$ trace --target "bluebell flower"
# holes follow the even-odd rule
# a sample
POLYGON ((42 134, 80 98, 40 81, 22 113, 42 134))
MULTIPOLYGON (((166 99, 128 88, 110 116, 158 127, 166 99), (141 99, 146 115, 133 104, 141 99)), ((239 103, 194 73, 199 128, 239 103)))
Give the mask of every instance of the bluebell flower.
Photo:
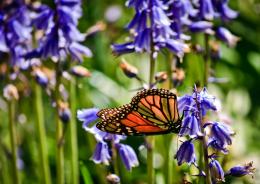
POLYGON ((221 122, 215 122, 211 123, 205 124, 205 128, 207 126, 211 126, 211 134, 210 138, 211 140, 215 140, 217 145, 218 144, 221 147, 225 147, 227 145, 231 145, 232 143, 231 135, 235 134, 234 133, 230 128, 229 126, 221 122))
POLYGON ((213 2, 214 6, 217 11, 219 15, 224 21, 228 21, 234 19, 238 16, 238 13, 235 11, 229 8, 228 4, 228 0, 213 0, 213 2))
POLYGON ((46 6, 40 7, 38 13, 33 22, 37 29, 43 29, 45 32, 45 37, 39 41, 39 48, 28 53, 24 56, 28 59, 40 57, 46 58, 50 57, 54 57, 58 59, 65 59, 66 55, 70 55, 72 59, 81 62, 83 61, 83 56, 89 57, 93 56, 91 50, 78 42, 85 41, 86 34, 82 34, 77 28, 78 20, 82 15, 81 4, 81 0, 55 0, 55 9, 52 9, 46 6))
POLYGON ((248 163, 243 166, 235 166, 230 169, 225 175, 230 175, 236 177, 241 177, 247 175, 253 175, 255 171, 255 168, 253 166, 253 162, 249 162, 251 163, 248 163))
POLYGON ((133 41, 123 44, 115 45, 112 46, 113 52, 117 55, 119 55, 134 52, 151 52, 151 43, 153 43, 154 48, 152 48, 157 53, 153 56, 156 57, 158 52, 163 48, 167 48, 178 56, 180 57, 183 55, 184 51, 187 46, 179 39, 177 40, 175 36, 178 35, 174 31, 171 26, 171 21, 168 16, 166 11, 169 7, 169 3, 158 0, 154 0, 150 1, 146 0, 129 0, 126 4, 127 6, 135 8, 136 13, 134 17, 127 27, 129 29, 133 32, 134 38, 133 36, 133 41))
POLYGON ((190 106, 191 107, 194 103, 194 100, 192 96, 190 95, 183 95, 185 96, 178 97, 178 110, 181 112, 185 111, 183 110, 188 110, 190 106))
POLYGON ((199 13, 202 18, 206 20, 213 20, 215 12, 214 13, 214 8, 212 2, 212 0, 199 0, 199 13))
POLYGON ((216 35, 221 41, 225 42, 228 46, 232 47, 235 46, 240 39, 240 38, 234 35, 227 29, 223 27, 219 27, 216 31, 216 35))
POLYGON ((83 61, 83 57, 85 56, 88 57, 92 57, 92 53, 90 49, 87 47, 78 43, 79 42, 73 42, 69 45, 68 50, 68 51, 73 59, 81 62, 83 61))
POLYGON ((43 73, 40 69, 36 69, 35 74, 35 78, 37 82, 37 83, 44 87, 46 87, 48 84, 49 80, 47 76, 45 76, 47 75, 43 73))
POLYGON ((92 157, 92 160, 96 163, 101 163, 108 164, 111 158, 112 151, 109 148, 107 143, 108 141, 113 143, 118 151, 121 157, 124 164, 129 171, 133 167, 135 167, 139 165, 139 163, 136 155, 134 151, 130 146, 123 144, 120 143, 120 141, 125 139, 126 137, 127 136, 118 135, 105 132, 100 130, 94 125, 91 127, 89 127, 89 124, 94 121, 98 119, 97 114, 97 112, 100 110, 96 108, 91 108, 93 109, 88 109, 80 110, 77 112, 77 116, 80 121, 83 121, 83 128, 90 133, 93 134, 98 142, 96 146, 95 152, 92 157))
POLYGON ((59 114, 59 116, 62 122, 64 123, 68 123, 70 121, 71 115, 70 109, 67 107, 63 108, 59 108, 58 112, 59 114))
POLYGON ((218 144, 220 143, 218 142, 214 139, 210 139, 208 142, 208 147, 212 147, 214 149, 218 151, 220 151, 224 154, 227 154, 228 153, 227 146, 225 145, 218 144))
POLYGON ((212 32, 213 23, 212 22, 204 21, 199 21, 197 22, 192 22, 189 27, 190 31, 195 32, 203 32, 208 33, 212 32))
POLYGON ((83 121, 83 128, 88 126, 89 124, 98 119, 97 114, 97 112, 100 110, 96 108, 90 108, 88 109, 78 110, 77 113, 77 118, 81 121, 83 121))
POLYGON ((90 158, 97 164, 102 163, 106 165, 109 165, 109 161, 111 160, 111 156, 110 154, 108 145, 104 142, 98 142, 95 149, 93 156, 90 158))
POLYGON ((190 164, 194 164, 196 162, 196 158, 194 146, 192 142, 192 140, 188 140, 183 143, 182 144, 178 150, 175 156, 176 160, 177 158, 178 165, 180 165, 184 163, 185 162, 189 164, 190 166, 190 164))
POLYGON ((223 181, 224 183, 225 179, 224 177, 225 175, 225 174, 220 164, 217 160, 213 159, 209 164, 210 171, 212 179, 215 182, 219 182, 223 181))
POLYGON ((27 7, 24 2, 21 2, 17 4, 16 5, 12 3, 7 7, 3 7, 3 11, 1 11, 0 30, 0 51, 3 52, 8 53, 10 57, 10 64, 19 68, 21 67, 25 68, 24 61, 22 57, 20 56, 22 55, 28 51, 31 47, 31 33, 32 29, 30 26, 30 22, 31 20, 29 15, 30 11, 27 7))
POLYGON ((43 5, 39 7, 35 10, 37 13, 33 20, 32 19, 32 24, 38 29, 46 30, 50 27, 53 22, 53 20, 54 12, 47 6, 46 6, 43 5))
POLYGON ((134 151, 130 146, 123 144, 117 144, 116 146, 118 150, 120 156, 123 162, 127 169, 127 170, 131 170, 133 166, 134 167, 135 167, 139 165, 139 162, 136 155, 134 151))
POLYGON ((118 56, 122 55, 123 54, 131 53, 135 51, 135 47, 133 42, 127 42, 129 43, 119 44, 115 44, 111 45, 112 51, 113 49, 113 54, 117 55, 118 56))
POLYGON ((192 115, 185 116, 184 120, 183 121, 181 129, 179 133, 180 136, 188 135, 191 136, 197 136, 202 134, 200 129, 200 125, 198 120, 194 113, 190 114, 192 115))

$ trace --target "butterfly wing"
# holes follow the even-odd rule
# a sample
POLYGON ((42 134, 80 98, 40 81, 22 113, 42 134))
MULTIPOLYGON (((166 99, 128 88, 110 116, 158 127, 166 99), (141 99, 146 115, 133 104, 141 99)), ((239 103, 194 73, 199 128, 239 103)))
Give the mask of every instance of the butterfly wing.
POLYGON ((149 90, 143 90, 138 93, 132 100, 130 104, 125 105, 118 108, 106 109, 101 110, 98 114, 102 121, 97 124, 97 128, 110 133, 126 135, 146 135, 163 134, 171 132, 179 132, 179 124, 180 124, 178 111, 177 106, 177 100, 176 95, 167 90, 163 89, 151 89, 149 90))

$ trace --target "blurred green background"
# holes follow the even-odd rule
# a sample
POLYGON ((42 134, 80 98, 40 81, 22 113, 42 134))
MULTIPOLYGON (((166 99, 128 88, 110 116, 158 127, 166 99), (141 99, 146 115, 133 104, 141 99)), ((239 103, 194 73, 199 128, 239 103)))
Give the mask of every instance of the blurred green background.
MULTIPOLYGON (((226 25, 233 33, 242 39, 235 48, 229 48, 225 45, 221 45, 221 59, 215 63, 215 76, 228 79, 227 83, 209 85, 209 92, 221 99, 223 116, 229 119, 233 128, 236 132, 234 138, 234 142, 230 149, 229 162, 226 169, 233 165, 242 164, 252 161, 257 169, 260 164, 260 44, 260 1, 252 0, 235 0, 230 2, 230 6, 239 12, 239 17, 226 25)), ((132 90, 142 87, 138 81, 131 80, 125 76, 118 66, 121 58, 114 57, 109 46, 113 43, 122 43, 128 34, 124 27, 131 19, 134 13, 132 9, 128 9, 124 6, 125 0, 83 0, 83 17, 81 18, 79 28, 83 32, 101 20, 107 25, 105 30, 96 34, 89 36, 85 43, 93 52, 93 58, 87 59, 83 63, 92 73, 92 77, 77 80, 78 87, 77 92, 77 108, 100 107, 98 108, 113 107, 127 103, 136 92, 132 90), (110 8, 116 8, 119 12, 116 21, 109 20, 108 12, 110 8)), ((32 113, 30 95, 20 101, 17 111, 18 128, 19 136, 20 154, 24 167, 22 171, 23 175, 24 183, 35 183, 40 174, 35 168, 39 167, 38 157, 34 127, 34 117, 32 113)), ((93 183, 99 183, 104 182, 106 172, 106 168, 101 166, 96 166, 90 159, 95 145, 95 141, 92 135, 86 133, 81 127, 81 123, 78 121, 78 138, 79 156, 82 171, 89 173, 93 183)), ((186 78, 184 83, 179 90, 179 94, 190 93, 194 82, 202 78, 202 71, 200 66, 202 61, 201 57, 187 55, 184 59, 182 66, 186 72, 186 78)), ((50 106, 49 98, 44 94, 45 123, 47 130, 49 155, 52 174, 53 178, 55 175, 55 136, 54 111, 50 106)), ((145 159, 142 152, 138 152, 138 148, 143 142, 143 137, 130 137, 126 142, 133 146, 138 153, 140 161, 140 166, 129 173, 123 168, 121 172, 123 176, 123 183, 142 183, 144 177, 146 177, 146 170, 145 159)), ((131 55, 122 56, 130 63, 137 67, 142 78, 148 80, 149 63, 147 54, 131 54, 131 55)), ((1 145, 8 145, 9 140, 8 133, 6 109, 4 101, 0 98, 0 104, 1 108, 0 115, 2 121, 0 122, 1 145)), ((255 174, 255 178, 245 177, 242 179, 228 179, 227 182, 240 183, 260 183, 260 173, 258 168, 255 174)), ((157 71, 165 70, 166 65, 165 60, 165 54, 160 54, 157 64, 157 71)), ((158 169, 157 176, 157 181, 160 181, 162 174, 158 169)), ((158 155, 158 167, 162 167, 160 164, 163 158, 158 155)), ((41 2, 51 5, 52 0, 44 0, 41 2)), ((65 173, 68 178, 70 169, 66 168, 65 173)), ((2 146, 2 154, 6 148, 2 146)), ((81 173, 81 182, 83 182, 83 178, 81 173)), ((172 173, 174 177, 177 173, 172 173)), ((160 150, 159 145, 156 149, 160 150)), ((188 169, 184 167, 183 170, 188 169)))

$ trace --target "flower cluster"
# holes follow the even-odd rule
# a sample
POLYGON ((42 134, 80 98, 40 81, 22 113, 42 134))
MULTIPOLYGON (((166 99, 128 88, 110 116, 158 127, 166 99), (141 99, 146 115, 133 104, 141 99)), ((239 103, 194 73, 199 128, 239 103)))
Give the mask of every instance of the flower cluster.
POLYGON ((88 57, 92 56, 91 51, 87 47, 82 45, 79 42, 85 41, 85 34, 80 33, 77 28, 78 20, 82 16, 81 4, 81 0, 55 0, 55 9, 51 9, 50 7, 43 5, 37 8, 36 9, 36 15, 33 21, 35 27, 40 30, 43 30, 45 35, 39 42, 39 47, 31 52, 27 54, 27 58, 42 57, 42 58, 55 57, 59 59, 64 59, 65 55, 70 55, 73 59, 81 62, 84 55, 88 57))
POLYGON ((171 27, 171 21, 168 16, 166 10, 170 7, 165 2, 158 0, 143 0, 137 1, 133 0, 129 0, 126 2, 126 6, 135 8, 136 13, 134 17, 131 22, 127 25, 127 29, 132 33, 133 41, 128 42, 123 44, 114 44, 112 47, 114 54, 118 55, 135 52, 145 52, 154 53, 154 57, 156 57, 158 51, 162 48, 167 48, 179 56, 182 56, 186 47, 186 46, 181 39, 177 39, 175 31, 171 27))
MULTIPOLYGON (((207 156, 210 161, 208 167, 213 181, 216 182, 220 181, 224 181, 225 177, 225 173, 222 168, 218 160, 216 159, 219 152, 226 154, 228 153, 227 147, 233 143, 231 137, 234 133, 228 125, 222 122, 212 121, 207 120, 205 123, 204 121, 208 111, 219 111, 220 109, 218 100, 207 92, 206 87, 199 92, 195 87, 193 95, 186 95, 178 99, 178 107, 181 113, 183 111, 183 124, 179 134, 181 137, 185 136, 189 139, 182 143, 180 147, 175 156, 179 165, 186 163, 195 165, 197 168, 196 159, 194 145, 193 141, 207 141, 205 145, 207 152, 207 156)), ((236 166, 226 173, 226 175, 231 175, 242 176, 248 174, 252 174, 253 170, 252 164, 247 167, 240 167, 236 166)))
POLYGON ((21 56, 31 49, 31 33, 32 29, 30 25, 31 21, 30 16, 31 12, 26 4, 22 1, 12 1, 10 2, 2 3, 4 4, 0 11, 0 56, 4 53, 9 54, 9 62, 11 66, 15 66, 23 69, 27 67, 24 62, 24 58, 21 56))
POLYGON ((125 139, 126 137, 124 136, 112 134, 101 131, 94 125, 91 127, 89 127, 90 124, 98 119, 97 115, 96 114, 100 110, 96 108, 93 108, 89 109, 80 110, 77 112, 77 116, 79 120, 83 122, 83 128, 90 133, 94 135, 97 141, 97 143, 95 151, 92 157, 92 160, 96 163, 101 163, 107 165, 109 165, 110 160, 111 162, 112 156, 111 145, 109 144, 110 142, 115 149, 116 149, 120 156, 127 170, 131 170, 133 166, 134 167, 138 166, 139 164, 137 157, 134 150, 128 145, 120 143, 120 141, 125 139))

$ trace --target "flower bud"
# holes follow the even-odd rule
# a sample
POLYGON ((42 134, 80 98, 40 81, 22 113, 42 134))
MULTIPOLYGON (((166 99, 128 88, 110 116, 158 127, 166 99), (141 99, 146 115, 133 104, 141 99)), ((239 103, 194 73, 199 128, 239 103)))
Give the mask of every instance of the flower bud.
POLYGON ((165 72, 159 72, 155 74, 155 78, 156 82, 161 83, 166 81, 168 77, 167 73, 165 72))
POLYGON ((39 84, 44 87, 46 87, 48 84, 49 80, 45 73, 40 70, 41 69, 36 69, 34 73, 35 73, 35 78, 38 84, 39 84))
POLYGON ((112 184, 119 184, 120 182, 120 178, 115 174, 109 174, 106 178, 109 183, 112 184))
POLYGON ((15 86, 12 84, 8 84, 8 85, 4 87, 3 94, 3 95, 6 99, 10 101, 11 100, 18 100, 19 98, 18 90, 17 90, 16 86, 15 86))
POLYGON ((247 175, 253 175, 254 171, 255 173, 255 168, 253 166, 253 162, 249 162, 251 163, 248 163, 243 166, 236 166, 231 168, 226 174, 226 175, 230 175, 236 177, 241 177, 247 175))
POLYGON ((182 85, 182 83, 185 78, 185 74, 184 70, 180 68, 176 68, 176 69, 173 73, 172 78, 174 85, 175 86, 179 86, 181 83, 182 85))
POLYGON ((71 73, 72 74, 78 77, 90 77, 91 76, 91 72, 90 74, 89 70, 82 66, 74 66, 73 68, 72 66, 71 73))
POLYGON ((59 116, 62 122, 64 123, 68 123, 71 117, 71 113, 69 108, 68 107, 68 103, 64 102, 59 102, 58 109, 59 116))
POLYGON ((240 39, 240 38, 234 35, 227 29, 223 27, 219 27, 216 32, 216 36, 221 40, 227 44, 228 46, 233 47, 235 46, 240 39))
POLYGON ((120 67, 126 76, 130 78, 134 78, 137 77, 138 71, 138 69, 137 68, 133 66, 128 63, 126 63, 128 62, 124 59, 123 58, 120 64, 120 67))

